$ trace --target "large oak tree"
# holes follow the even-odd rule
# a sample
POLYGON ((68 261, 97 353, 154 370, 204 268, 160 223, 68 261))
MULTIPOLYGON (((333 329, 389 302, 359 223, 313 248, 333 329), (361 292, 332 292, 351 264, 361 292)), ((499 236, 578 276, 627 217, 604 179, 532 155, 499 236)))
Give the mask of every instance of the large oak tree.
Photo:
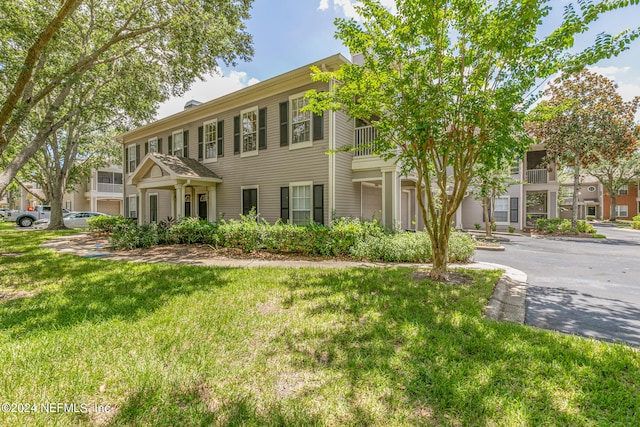
POLYGON ((354 117, 370 121, 377 131, 376 153, 397 161, 400 166, 417 174, 418 202, 432 246, 433 259, 432 278, 441 279, 446 276, 447 256, 452 220, 463 199, 477 163, 482 163, 490 169, 505 158, 524 151, 529 142, 524 130, 528 96, 540 81, 563 69, 575 69, 624 50, 628 42, 638 37, 638 29, 614 36, 600 35, 594 45, 578 53, 570 53, 576 35, 583 33, 603 13, 639 1, 582 1, 565 7, 560 27, 541 37, 541 24, 550 11, 550 2, 539 0, 432 0, 398 0, 393 13, 374 0, 362 0, 356 8, 363 19, 338 19, 336 35, 352 52, 363 53, 363 65, 346 64, 337 71, 313 70, 316 79, 334 83, 330 92, 309 94, 312 110, 343 109, 354 117))

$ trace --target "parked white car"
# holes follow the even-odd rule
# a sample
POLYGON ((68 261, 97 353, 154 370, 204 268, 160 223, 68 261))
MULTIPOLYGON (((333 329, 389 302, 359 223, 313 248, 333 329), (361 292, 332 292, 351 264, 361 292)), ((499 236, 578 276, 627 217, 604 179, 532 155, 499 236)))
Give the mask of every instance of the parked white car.
MULTIPOLYGON (((88 219, 93 217, 100 216, 112 216, 110 215, 98 212, 70 212, 63 216, 63 220, 66 227, 71 228, 88 228, 89 226, 87 222, 88 219)), ((35 222, 34 224, 36 228, 46 228, 49 223, 49 219, 42 219, 35 222)))

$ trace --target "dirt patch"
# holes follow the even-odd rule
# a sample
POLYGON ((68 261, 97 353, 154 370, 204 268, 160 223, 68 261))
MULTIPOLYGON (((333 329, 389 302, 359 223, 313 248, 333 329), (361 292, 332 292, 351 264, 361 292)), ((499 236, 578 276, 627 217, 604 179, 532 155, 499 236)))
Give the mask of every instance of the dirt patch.
MULTIPOLYGON (((451 285, 466 285, 474 283, 474 279, 470 276, 466 274, 454 271, 449 271, 445 280, 439 282, 451 285)), ((412 280, 418 281, 431 280, 429 276, 429 271, 425 270, 417 270, 412 273, 412 280)))
POLYGON ((16 252, 0 252, 0 257, 17 257, 22 255, 24 253, 16 252))
POLYGON ((8 289, 0 289, 0 304, 2 304, 9 301, 18 299, 25 298, 33 297, 36 293, 27 291, 22 290, 8 289))

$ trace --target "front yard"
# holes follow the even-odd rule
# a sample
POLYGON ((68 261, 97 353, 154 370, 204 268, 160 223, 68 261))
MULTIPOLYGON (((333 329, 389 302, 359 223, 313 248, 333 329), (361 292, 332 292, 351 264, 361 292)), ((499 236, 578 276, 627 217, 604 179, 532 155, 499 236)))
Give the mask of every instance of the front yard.
POLYGON ((128 263, 61 255, 37 247, 40 242, 61 233, 13 230, 0 223, 0 393, 2 406, 0 425, 466 425, 633 425, 640 416, 640 355, 632 348, 481 319, 481 313, 500 272, 466 272, 471 278, 467 285, 437 284, 417 278, 411 269, 219 269, 181 265, 128 263))

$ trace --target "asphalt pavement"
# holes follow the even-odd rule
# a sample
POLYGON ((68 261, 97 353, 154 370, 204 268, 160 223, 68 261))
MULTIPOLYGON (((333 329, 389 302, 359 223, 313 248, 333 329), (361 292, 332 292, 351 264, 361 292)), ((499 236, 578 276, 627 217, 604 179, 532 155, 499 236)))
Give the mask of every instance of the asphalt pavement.
POLYGON ((523 271, 528 277, 525 307, 525 324, 532 326, 611 341, 620 341, 640 347, 640 232, 615 228, 610 226, 596 226, 599 233, 605 235, 608 239, 566 238, 539 238, 524 236, 509 236, 510 241, 503 243, 506 251, 498 252, 477 251, 476 261, 504 264, 523 271))

